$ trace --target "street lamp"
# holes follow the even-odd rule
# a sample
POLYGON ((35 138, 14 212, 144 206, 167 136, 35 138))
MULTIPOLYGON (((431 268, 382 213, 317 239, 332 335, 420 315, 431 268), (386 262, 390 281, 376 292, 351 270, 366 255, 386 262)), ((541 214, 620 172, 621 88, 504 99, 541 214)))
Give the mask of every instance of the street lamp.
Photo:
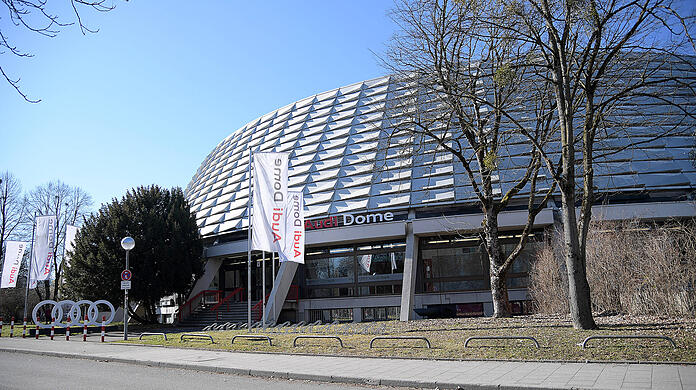
MULTIPOLYGON (((127 236, 121 240, 121 244, 122 248, 126 251, 126 264, 125 269, 129 271, 129 253, 135 246, 135 242, 133 238, 127 236)), ((128 340, 128 289, 124 289, 124 336, 124 340, 128 340)))

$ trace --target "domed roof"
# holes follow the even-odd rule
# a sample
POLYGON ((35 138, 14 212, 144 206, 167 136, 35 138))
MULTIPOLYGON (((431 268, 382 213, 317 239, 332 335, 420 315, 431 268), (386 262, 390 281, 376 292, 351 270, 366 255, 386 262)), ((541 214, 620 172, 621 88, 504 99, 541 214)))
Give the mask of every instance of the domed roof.
MULTIPOLYGON (((463 166, 448 153, 435 150, 435 145, 427 142, 409 153, 393 146, 404 141, 388 137, 390 127, 399 116, 390 103, 394 98, 407 92, 390 77, 386 76, 353 84, 305 98, 255 119, 225 138, 204 160, 185 191, 203 237, 246 229, 249 186, 248 165, 250 148, 257 152, 289 152, 289 188, 304 190, 306 218, 345 213, 357 213, 376 210, 416 208, 433 205, 470 204, 477 200, 463 166)), ((688 136, 669 136, 642 145, 640 151, 629 149, 613 154, 596 167, 595 185, 603 191, 640 191, 662 189, 693 189, 696 183, 696 171, 687 157, 694 140, 688 136)), ((529 147, 523 142, 508 145, 500 152, 495 191, 506 192, 512 184, 515 172, 527 166, 529 147)), ((538 177, 540 187, 550 185, 542 172, 538 177)), ((646 136, 644 127, 636 132, 637 137, 646 136)), ((608 143, 622 143, 621 139, 610 139, 608 143)), ((518 196, 526 196, 523 190, 518 196)))

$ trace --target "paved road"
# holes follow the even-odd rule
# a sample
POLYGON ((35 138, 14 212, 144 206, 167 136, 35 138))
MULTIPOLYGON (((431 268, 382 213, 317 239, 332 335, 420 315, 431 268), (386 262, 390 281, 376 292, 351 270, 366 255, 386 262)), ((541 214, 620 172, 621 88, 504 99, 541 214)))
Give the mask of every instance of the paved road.
MULTIPOLYGON (((696 365, 538 362, 488 361, 442 361, 415 359, 388 359, 231 352, 222 350, 214 351, 75 341, 70 342, 11 338, 4 338, 0 339, 0 350, 5 353, 30 354, 39 356, 78 357, 75 364, 79 365, 85 360, 127 363, 143 366, 153 366, 259 377, 270 377, 357 384, 449 389, 457 387, 487 389, 511 388, 520 389, 696 389, 696 365)), ((3 369, 0 376, 6 376, 3 369)))
POLYGON ((394 389, 385 387, 330 384, 298 380, 288 380, 242 376, 236 375, 128 364, 112 362, 42 356, 19 353, 0 352, 0 371, 2 375, 0 382, 0 389, 52 389, 126 389, 130 390, 145 389, 189 390, 194 389, 241 389, 258 390, 277 389, 300 390, 347 390, 394 389))

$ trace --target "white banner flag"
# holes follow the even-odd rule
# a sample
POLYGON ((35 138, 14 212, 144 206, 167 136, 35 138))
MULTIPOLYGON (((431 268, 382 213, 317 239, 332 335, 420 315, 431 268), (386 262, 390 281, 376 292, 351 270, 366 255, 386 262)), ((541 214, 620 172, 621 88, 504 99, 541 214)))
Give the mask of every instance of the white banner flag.
POLYGON ((16 287, 16 284, 20 269, 23 256, 26 249, 27 242, 11 241, 7 241, 6 243, 4 259, 4 264, 2 274, 2 278, 0 284, 0 288, 7 288, 16 287))
POLYGON ((279 253, 283 251, 285 239, 285 207, 287 195, 288 159, 288 153, 255 153, 253 157, 254 181, 253 192, 252 249, 279 253))
POLYGON ((65 241, 63 261, 65 261, 67 266, 70 256, 71 258, 70 252, 74 251, 74 242, 79 228, 71 225, 66 225, 66 237, 65 241))
POLYGON ((304 215, 304 210, 303 193, 299 191, 288 191, 288 200, 286 204, 286 228, 287 240, 285 240, 285 246, 284 251, 280 253, 280 261, 291 261, 304 264, 305 240, 304 215))
POLYGON ((55 234, 56 216, 39 216, 36 220, 36 224, 32 254, 30 288, 35 288, 39 280, 46 280, 50 277, 53 260, 55 241, 55 234))

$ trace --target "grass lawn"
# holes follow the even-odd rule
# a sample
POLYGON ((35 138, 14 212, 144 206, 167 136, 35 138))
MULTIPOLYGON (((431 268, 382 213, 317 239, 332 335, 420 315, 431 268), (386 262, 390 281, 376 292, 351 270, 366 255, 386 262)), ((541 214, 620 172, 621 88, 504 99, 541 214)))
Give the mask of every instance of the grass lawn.
MULTIPOLYGON (((15 321, 14 328, 14 337, 21 337, 23 329, 23 323, 20 319, 20 321, 15 321)), ((9 337, 11 328, 11 325, 9 321, 7 322, 3 321, 2 332, 2 337, 9 337)), ((27 335, 30 330, 36 328, 32 321, 27 321, 27 335)))
POLYGON ((251 333, 245 330, 215 331, 202 332, 214 337, 215 344, 205 341, 180 341, 181 332, 168 333, 168 341, 164 341, 161 336, 147 336, 139 341, 136 333, 129 343, 222 350, 374 357, 398 357, 440 359, 475 359, 596 361, 653 361, 696 362, 696 319, 669 319, 654 317, 630 317, 624 316, 596 317, 599 330, 579 331, 573 328, 568 318, 556 316, 532 315, 506 319, 474 318, 419 320, 407 322, 391 321, 353 324, 325 325, 295 329, 254 329, 252 333, 272 337, 272 347, 266 342, 237 339, 231 346, 232 336, 251 333), (578 344, 590 335, 659 335, 671 337, 678 344, 675 350, 667 340, 592 340, 584 350, 578 344), (473 340, 464 348, 465 339, 472 336, 532 336, 539 342, 541 348, 536 348, 530 340, 473 340), (371 350, 368 345, 374 336, 424 336, 432 343, 432 348, 427 348, 423 340, 377 340, 371 350), (299 335, 337 335, 343 340, 344 348, 340 347, 338 341, 329 339, 299 339, 297 347, 293 347, 293 339, 299 335))

